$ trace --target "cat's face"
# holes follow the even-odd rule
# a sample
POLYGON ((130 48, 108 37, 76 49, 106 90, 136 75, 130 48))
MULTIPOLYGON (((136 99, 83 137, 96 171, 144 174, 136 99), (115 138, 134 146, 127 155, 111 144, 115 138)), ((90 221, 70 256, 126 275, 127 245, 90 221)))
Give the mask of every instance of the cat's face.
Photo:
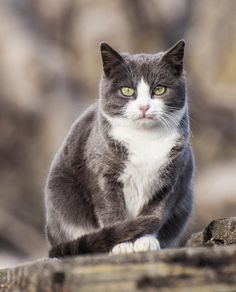
POLYGON ((170 128, 177 124, 183 115, 186 101, 186 97, 185 80, 183 74, 184 41, 180 41, 176 45, 166 52, 151 55, 149 54, 138 54, 134 55, 128 54, 119 54, 105 43, 101 43, 101 49, 104 73, 100 87, 100 101, 102 112, 108 119, 123 122, 127 122, 131 125, 140 127, 145 126, 158 126, 170 128))

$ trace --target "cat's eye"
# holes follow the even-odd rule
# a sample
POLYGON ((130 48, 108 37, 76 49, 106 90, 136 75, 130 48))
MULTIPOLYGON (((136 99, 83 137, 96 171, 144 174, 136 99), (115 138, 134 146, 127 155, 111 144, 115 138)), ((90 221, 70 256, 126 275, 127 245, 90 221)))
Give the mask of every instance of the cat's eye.
POLYGON ((133 89, 129 87, 122 87, 120 90, 123 95, 129 97, 133 96, 134 94, 134 89, 133 89))
POLYGON ((154 89, 153 94, 157 96, 163 95, 166 91, 168 89, 164 86, 158 86, 154 89))

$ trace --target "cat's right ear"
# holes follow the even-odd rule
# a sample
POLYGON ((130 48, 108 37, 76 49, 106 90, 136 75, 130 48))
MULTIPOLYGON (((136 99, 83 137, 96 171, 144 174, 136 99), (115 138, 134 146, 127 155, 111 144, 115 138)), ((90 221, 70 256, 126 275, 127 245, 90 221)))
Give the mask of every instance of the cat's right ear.
POLYGON ((121 55, 107 44, 108 43, 103 42, 100 44, 100 48, 103 64, 103 68, 105 76, 109 78, 112 76, 112 72, 114 72, 114 69, 121 65, 124 61, 124 60, 121 55))
POLYGON ((183 63, 184 55, 185 41, 183 40, 181 40, 179 41, 167 51, 164 54, 162 58, 162 60, 170 65, 173 71, 176 75, 181 75, 183 71, 183 63))

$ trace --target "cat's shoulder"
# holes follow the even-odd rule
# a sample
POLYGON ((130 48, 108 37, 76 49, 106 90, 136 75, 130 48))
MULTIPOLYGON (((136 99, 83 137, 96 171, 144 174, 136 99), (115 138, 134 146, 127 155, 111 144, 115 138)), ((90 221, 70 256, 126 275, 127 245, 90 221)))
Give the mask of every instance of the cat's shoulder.
POLYGON ((84 148, 84 144, 86 144, 87 139, 96 121, 97 117, 97 107, 98 107, 97 103, 94 103, 87 108, 75 121, 71 126, 61 146, 58 150, 55 156, 55 159, 58 160, 58 157, 67 159, 69 156, 73 158, 75 153, 81 153, 82 149, 84 148), (80 148, 80 151, 77 150, 80 148))
POLYGON ((69 138, 73 136, 77 136, 78 137, 90 131, 93 126, 93 125, 97 118, 97 107, 98 107, 97 103, 95 103, 91 105, 77 118, 71 126, 68 133, 67 138, 69 138))
POLYGON ((91 124, 96 118, 98 109, 98 105, 97 103, 93 103, 78 117, 72 126, 72 128, 75 127, 80 127, 82 126, 91 124))

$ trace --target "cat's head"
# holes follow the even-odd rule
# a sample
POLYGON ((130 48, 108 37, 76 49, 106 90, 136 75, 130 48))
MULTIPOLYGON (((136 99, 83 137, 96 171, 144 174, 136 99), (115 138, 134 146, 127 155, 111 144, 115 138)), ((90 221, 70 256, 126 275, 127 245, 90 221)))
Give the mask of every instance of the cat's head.
POLYGON ((183 68, 183 62, 185 41, 181 40, 165 52, 161 52, 156 54, 132 54, 124 53, 120 54, 112 48, 106 43, 101 43, 101 52, 103 64, 103 76, 100 85, 100 104, 103 115, 111 121, 116 121, 140 127, 154 126, 158 126, 170 128, 177 124, 183 115, 186 102, 186 89, 183 68))

